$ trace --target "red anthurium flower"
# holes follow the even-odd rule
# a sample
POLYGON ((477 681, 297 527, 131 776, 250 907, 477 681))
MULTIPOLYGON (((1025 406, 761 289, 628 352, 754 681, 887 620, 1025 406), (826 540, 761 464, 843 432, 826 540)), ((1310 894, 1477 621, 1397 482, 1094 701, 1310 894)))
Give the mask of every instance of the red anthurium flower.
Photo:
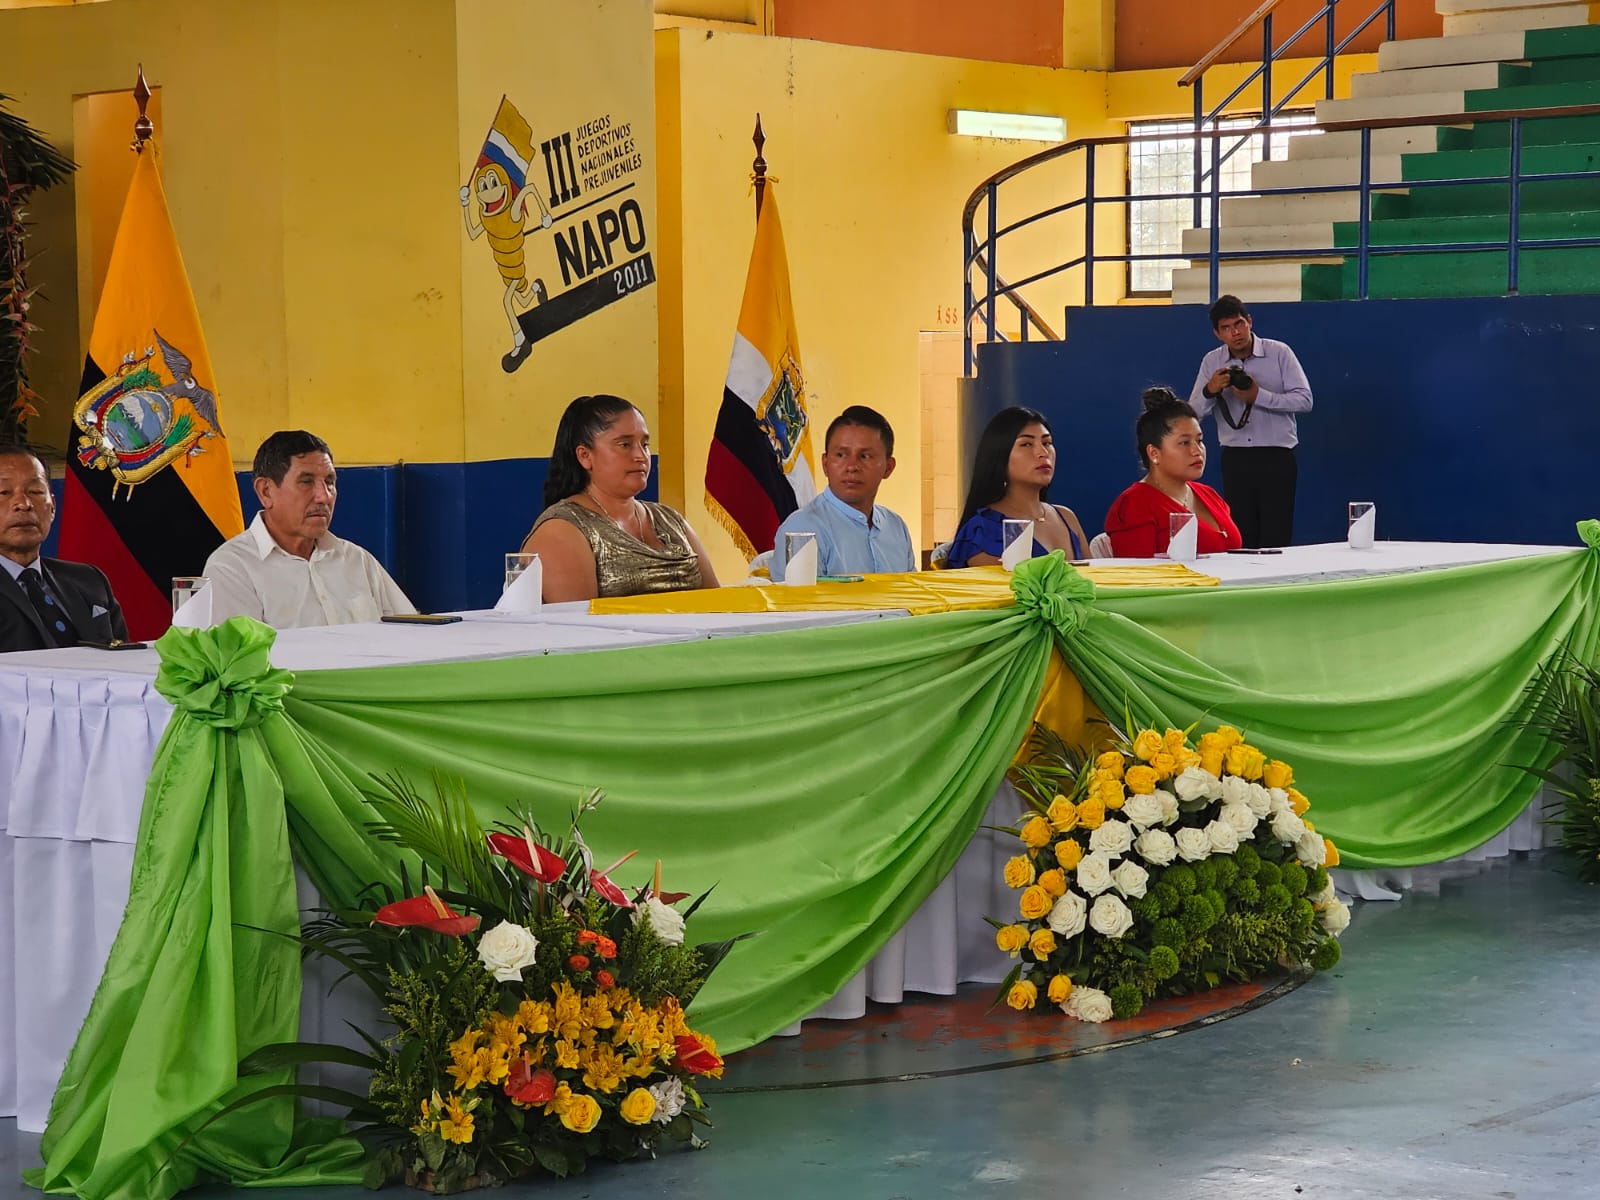
POLYGON ((680 893, 674 892, 657 892, 655 894, 657 899, 663 903, 669 905, 674 904, 688 897, 691 893, 685 892, 680 893))
POLYGON ((534 1105, 547 1103, 556 1093, 556 1077, 547 1069, 532 1070, 529 1056, 525 1054, 512 1064, 504 1088, 505 1094, 519 1104, 534 1105))
POLYGON ((507 859, 521 871, 542 883, 550 883, 560 879, 565 872, 567 865, 563 859, 535 843, 530 829, 525 826, 523 838, 503 833, 487 833, 487 841, 492 852, 507 859))
POLYGON ((628 899, 624 892, 604 874, 598 871, 590 871, 590 885, 604 898, 615 906, 626 909, 631 909, 635 906, 632 901, 628 899))
POLYGON ((677 1063, 685 1070, 693 1074, 706 1074, 720 1069, 724 1066, 722 1058, 710 1050, 693 1034, 679 1034, 675 1041, 675 1055, 677 1063))
POLYGON ((569 957, 568 962, 569 967, 575 971, 582 971, 587 970, 590 964, 590 960, 587 956, 580 954, 575 954, 569 957))
POLYGON ((615 986, 615 978, 610 972, 602 969, 595 973, 595 982, 597 987, 602 991, 610 989, 615 986))
POLYGON ((373 923, 396 927, 423 927, 438 933, 459 937, 476 929, 481 921, 478 916, 464 916, 456 913, 438 897, 431 886, 426 886, 424 895, 384 905, 374 916, 373 923))

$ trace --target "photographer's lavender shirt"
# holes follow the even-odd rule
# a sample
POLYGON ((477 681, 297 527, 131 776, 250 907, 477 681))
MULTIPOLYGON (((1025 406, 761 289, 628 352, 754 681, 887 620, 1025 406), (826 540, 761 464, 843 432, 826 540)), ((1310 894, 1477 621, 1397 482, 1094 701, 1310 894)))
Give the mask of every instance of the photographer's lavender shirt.
MULTIPOLYGON (((1203 393, 1213 373, 1234 363, 1242 367, 1258 385, 1259 393, 1248 423, 1236 430, 1218 415, 1215 422, 1222 447, 1296 447, 1298 440, 1295 413, 1312 411, 1313 398, 1307 377, 1293 352, 1285 343, 1256 336, 1249 359, 1233 359, 1228 346, 1220 345, 1204 357, 1189 402, 1202 420, 1218 403, 1203 393)), ((1245 406, 1230 387, 1221 394, 1235 420, 1242 420, 1245 406)))

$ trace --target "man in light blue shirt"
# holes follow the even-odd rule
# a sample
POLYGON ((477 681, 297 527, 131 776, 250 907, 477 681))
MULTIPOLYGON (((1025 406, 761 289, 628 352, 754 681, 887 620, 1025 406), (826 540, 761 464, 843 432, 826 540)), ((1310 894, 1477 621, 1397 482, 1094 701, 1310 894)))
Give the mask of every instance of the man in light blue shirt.
POLYGON ((916 559, 907 525, 897 514, 874 502, 880 486, 894 471, 894 432, 884 416, 867 406, 849 406, 828 427, 822 466, 829 485, 809 504, 788 516, 777 532, 769 572, 777 582, 785 578, 785 533, 810 532, 816 535, 819 577, 915 571, 916 559))
POLYGON ((1203 358, 1189 401, 1200 419, 1215 411, 1220 444, 1223 492, 1246 547, 1278 547, 1291 544, 1297 475, 1297 414, 1311 412, 1314 401, 1307 377, 1291 348, 1284 343, 1254 336, 1250 313, 1238 298, 1227 294, 1217 299, 1209 314, 1216 337, 1222 344, 1203 358))

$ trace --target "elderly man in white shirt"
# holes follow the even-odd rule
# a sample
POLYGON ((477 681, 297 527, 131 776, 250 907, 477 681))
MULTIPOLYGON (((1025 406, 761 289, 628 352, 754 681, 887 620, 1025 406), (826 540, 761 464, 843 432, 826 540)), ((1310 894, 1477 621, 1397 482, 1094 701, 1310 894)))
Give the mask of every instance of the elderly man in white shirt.
POLYGON ((233 615, 246 615, 279 629, 374 621, 385 615, 415 613, 415 608, 371 553, 329 532, 337 494, 336 472, 328 444, 309 432, 297 430, 275 432, 262 443, 254 460, 254 489, 262 509, 243 533, 227 541, 208 558, 204 571, 211 595, 211 618, 219 622, 233 615))

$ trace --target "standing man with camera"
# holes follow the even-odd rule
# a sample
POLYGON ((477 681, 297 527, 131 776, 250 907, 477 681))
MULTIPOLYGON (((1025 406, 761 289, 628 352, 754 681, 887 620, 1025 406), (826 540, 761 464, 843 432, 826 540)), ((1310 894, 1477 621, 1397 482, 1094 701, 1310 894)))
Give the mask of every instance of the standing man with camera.
POLYGON ((1249 312, 1237 297, 1224 294, 1208 312, 1215 335, 1222 344, 1203 358, 1189 402, 1201 419, 1215 409, 1220 444, 1223 492, 1246 548, 1286 546, 1292 541, 1297 469, 1295 450, 1298 441, 1296 414, 1311 411, 1314 399, 1306 376, 1293 351, 1285 343, 1254 336, 1249 312))

